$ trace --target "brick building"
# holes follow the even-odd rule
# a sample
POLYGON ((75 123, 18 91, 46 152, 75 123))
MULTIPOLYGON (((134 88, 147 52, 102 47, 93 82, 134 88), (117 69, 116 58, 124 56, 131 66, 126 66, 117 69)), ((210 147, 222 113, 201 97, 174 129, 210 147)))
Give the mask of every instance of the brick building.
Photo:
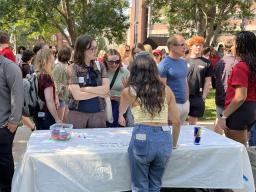
MULTIPOLYGON (((136 42, 153 44, 155 43, 159 46, 165 46, 167 40, 169 36, 169 26, 167 22, 157 23, 153 24, 149 21, 151 21, 151 12, 150 7, 145 7, 145 0, 132 0, 132 5, 130 11, 130 28, 128 36, 129 36, 127 43, 132 46, 136 42)), ((250 19, 244 19, 242 20, 237 18, 233 18, 229 20, 230 26, 234 26, 232 33, 233 32, 240 31, 242 26, 246 30, 248 30, 256 33, 256 17, 250 19)), ((224 32, 217 38, 217 42, 225 43, 226 41, 230 41, 234 36, 230 33, 224 32)), ((256 3, 253 3, 252 9, 256 15, 256 3)), ((165 19, 160 19, 163 21, 165 19)))

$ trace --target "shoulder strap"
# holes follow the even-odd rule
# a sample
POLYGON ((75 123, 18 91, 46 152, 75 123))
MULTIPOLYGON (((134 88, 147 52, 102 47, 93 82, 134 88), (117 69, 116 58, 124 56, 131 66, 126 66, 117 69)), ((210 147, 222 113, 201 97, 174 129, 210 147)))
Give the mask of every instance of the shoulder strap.
POLYGON ((119 67, 115 72, 115 73, 110 84, 110 90, 112 88, 115 82, 117 76, 119 72, 119 67))

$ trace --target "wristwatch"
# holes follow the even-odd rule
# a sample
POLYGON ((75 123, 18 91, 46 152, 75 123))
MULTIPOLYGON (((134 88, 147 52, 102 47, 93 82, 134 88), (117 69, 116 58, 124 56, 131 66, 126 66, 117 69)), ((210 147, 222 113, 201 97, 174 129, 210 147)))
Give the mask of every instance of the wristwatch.
POLYGON ((220 117, 223 119, 227 119, 229 117, 226 117, 223 113, 219 115, 221 116, 220 117))

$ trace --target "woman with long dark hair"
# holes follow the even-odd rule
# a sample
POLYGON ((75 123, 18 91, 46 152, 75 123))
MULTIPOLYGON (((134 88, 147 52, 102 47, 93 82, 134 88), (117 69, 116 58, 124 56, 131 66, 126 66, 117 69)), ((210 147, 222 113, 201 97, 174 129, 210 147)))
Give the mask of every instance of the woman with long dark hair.
POLYGON ((218 129, 220 128, 225 130, 225 134, 226 136, 243 144, 246 146, 247 142, 247 130, 250 130, 251 127, 256 120, 256 37, 254 33, 246 31, 242 31, 237 34, 235 43, 236 51, 236 55, 239 62, 235 65, 228 80, 228 85, 226 93, 225 104, 225 109, 221 115, 221 117, 217 119, 216 128, 218 129))
POLYGON ((179 113, 176 104, 174 95, 169 87, 164 85, 160 79, 157 67, 155 62, 149 53, 145 52, 141 52, 136 55, 132 65, 128 82, 128 86, 123 91, 121 95, 119 114, 119 123, 125 127, 125 123, 124 114, 129 106, 130 106, 134 116, 135 125, 133 131, 128 151, 129 155, 130 165, 132 180, 132 191, 160 191, 161 181, 165 168, 167 162, 171 153, 172 147, 176 148, 179 135, 180 127, 179 113), (168 117, 170 113, 173 126, 172 136, 168 122, 168 117))
POLYGON ((109 82, 106 70, 104 66, 99 63, 95 61, 96 57, 97 44, 94 38, 89 36, 83 35, 78 37, 75 44, 74 57, 74 63, 68 66, 68 79, 69 89, 72 95, 69 102, 69 107, 68 122, 73 124, 75 128, 106 128, 106 122, 105 101, 104 97, 109 93, 109 82))

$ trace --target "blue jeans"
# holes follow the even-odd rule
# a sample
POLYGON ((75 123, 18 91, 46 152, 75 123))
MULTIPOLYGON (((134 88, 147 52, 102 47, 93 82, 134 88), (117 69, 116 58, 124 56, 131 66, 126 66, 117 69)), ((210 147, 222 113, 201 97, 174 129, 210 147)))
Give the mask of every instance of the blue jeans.
POLYGON ((249 141, 249 145, 252 146, 256 146, 256 123, 254 123, 254 124, 251 128, 251 135, 249 141))
POLYGON ((161 182, 164 171, 172 150, 172 139, 170 131, 163 131, 161 127, 152 126, 144 125, 135 125, 129 147, 128 149, 130 166, 132 183, 132 192, 160 192, 161 186, 161 182))

